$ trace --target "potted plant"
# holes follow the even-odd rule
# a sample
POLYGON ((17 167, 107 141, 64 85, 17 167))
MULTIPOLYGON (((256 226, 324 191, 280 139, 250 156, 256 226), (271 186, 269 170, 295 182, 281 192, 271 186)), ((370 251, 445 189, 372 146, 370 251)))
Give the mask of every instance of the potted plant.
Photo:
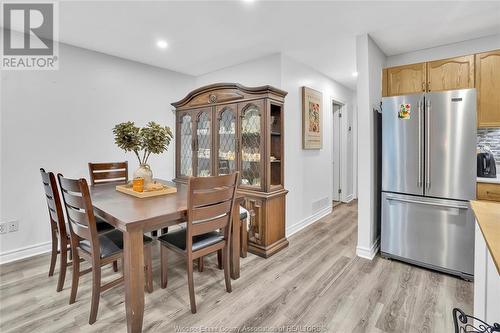
POLYGON ((133 178, 142 177, 145 185, 152 182, 153 174, 151 168, 147 163, 148 159, 151 154, 160 154, 168 150, 168 147, 173 137, 171 130, 168 126, 163 126, 153 121, 148 123, 145 127, 141 128, 137 127, 134 122, 129 122, 118 123, 113 129, 115 143, 118 147, 128 152, 133 151, 139 162, 139 168, 134 171, 133 178))

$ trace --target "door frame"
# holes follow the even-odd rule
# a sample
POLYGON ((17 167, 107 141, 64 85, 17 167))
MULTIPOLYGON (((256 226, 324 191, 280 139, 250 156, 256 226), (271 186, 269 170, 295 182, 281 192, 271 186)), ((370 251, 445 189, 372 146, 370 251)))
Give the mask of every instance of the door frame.
POLYGON ((331 149, 332 156, 331 161, 332 189, 332 200, 343 202, 347 202, 351 200, 352 194, 348 195, 347 182, 347 175, 346 171, 347 165, 347 148, 345 144, 346 135, 348 134, 347 125, 348 127, 348 118, 347 105, 348 103, 341 99, 332 96, 330 103, 332 119, 331 123, 332 129, 331 140, 332 144, 331 149), (339 189, 334 188, 335 180, 334 176, 335 169, 334 164, 336 160, 335 151, 335 147, 336 133, 334 129, 334 123, 338 120, 338 127, 340 131, 339 138, 340 138, 339 147, 339 155, 340 159, 339 166, 339 184, 341 193, 337 193, 339 189), (333 105, 335 104, 340 105, 340 112, 342 116, 336 119, 333 105))

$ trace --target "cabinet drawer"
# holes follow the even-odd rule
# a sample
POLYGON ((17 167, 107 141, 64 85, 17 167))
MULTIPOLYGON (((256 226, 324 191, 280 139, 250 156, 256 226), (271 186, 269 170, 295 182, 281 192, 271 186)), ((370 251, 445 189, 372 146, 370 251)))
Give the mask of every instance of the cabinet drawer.
POLYGON ((480 201, 481 200, 500 201, 500 184, 482 183, 477 183, 477 197, 480 201))

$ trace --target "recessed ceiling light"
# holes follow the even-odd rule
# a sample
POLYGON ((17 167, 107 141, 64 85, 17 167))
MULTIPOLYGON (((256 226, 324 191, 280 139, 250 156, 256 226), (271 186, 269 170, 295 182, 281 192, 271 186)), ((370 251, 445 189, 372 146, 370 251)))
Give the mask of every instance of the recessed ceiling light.
POLYGON ((166 49, 168 47, 168 43, 164 40, 160 40, 158 41, 157 42, 157 47, 159 47, 161 49, 166 49))
POLYGON ((354 77, 357 77, 358 76, 358 72, 356 71, 352 73, 353 78, 354 77))
POLYGON ((255 0, 241 0, 246 3, 251 3, 255 2, 255 0))

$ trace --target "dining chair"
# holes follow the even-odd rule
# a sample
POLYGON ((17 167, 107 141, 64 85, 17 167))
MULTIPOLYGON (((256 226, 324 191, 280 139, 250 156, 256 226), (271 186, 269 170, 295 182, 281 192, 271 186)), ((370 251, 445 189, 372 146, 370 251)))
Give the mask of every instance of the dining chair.
MULTIPOLYGON (((101 286, 101 267, 123 258, 123 236, 121 231, 115 229, 99 234, 96 227, 96 221, 88 185, 85 179, 69 179, 58 173, 58 179, 63 199, 70 231, 71 247, 73 255, 73 271, 70 304, 74 303, 76 299, 79 277, 92 271, 92 285, 91 308, 89 320, 89 324, 93 324, 96 320, 99 302, 100 293, 123 282, 122 276, 101 286), (91 268, 80 271, 80 257, 90 263, 91 268)), ((144 256, 146 279, 146 290, 151 293, 153 289, 152 279, 151 238, 144 236, 144 256)))
MULTIPOLYGON (((68 259, 68 254, 71 261, 72 257, 70 238, 65 220, 57 183, 53 172, 46 172, 44 168, 40 168, 41 175, 49 214, 49 218, 51 229, 51 241, 52 243, 51 258, 49 270, 49 276, 53 276, 57 259, 57 255, 60 254, 60 266, 58 282, 56 290, 58 292, 62 290, 64 286, 66 272, 66 268, 72 264, 68 259)), ((97 218, 97 232, 104 232, 113 229, 113 227, 100 218, 97 218)), ((114 268, 117 263, 113 263, 114 268)))
POLYGON ((47 173, 43 168, 40 168, 40 172, 44 189, 49 215, 49 220, 51 228, 51 240, 52 244, 51 257, 48 277, 53 276, 57 259, 57 255, 60 254, 60 265, 59 276, 56 290, 59 292, 63 289, 66 273, 66 267, 72 264, 68 260, 68 252, 70 252, 70 239, 66 227, 62 206, 56 180, 54 175, 51 171, 47 173))
POLYGON ((113 183, 128 183, 128 161, 124 162, 117 162, 95 163, 88 162, 91 185, 93 186, 97 185, 113 183))
POLYGON ((158 237, 160 242, 161 272, 161 287, 166 289, 168 280, 167 275, 167 248, 184 256, 186 260, 188 277, 188 286, 192 313, 196 313, 196 308, 193 277, 193 261, 204 256, 215 252, 222 254, 225 282, 227 292, 232 292, 229 267, 230 257, 229 253, 230 247, 231 221, 235 195, 238 179, 238 172, 228 175, 205 177, 194 177, 188 179, 187 200, 187 215, 186 228, 181 228, 158 237))

